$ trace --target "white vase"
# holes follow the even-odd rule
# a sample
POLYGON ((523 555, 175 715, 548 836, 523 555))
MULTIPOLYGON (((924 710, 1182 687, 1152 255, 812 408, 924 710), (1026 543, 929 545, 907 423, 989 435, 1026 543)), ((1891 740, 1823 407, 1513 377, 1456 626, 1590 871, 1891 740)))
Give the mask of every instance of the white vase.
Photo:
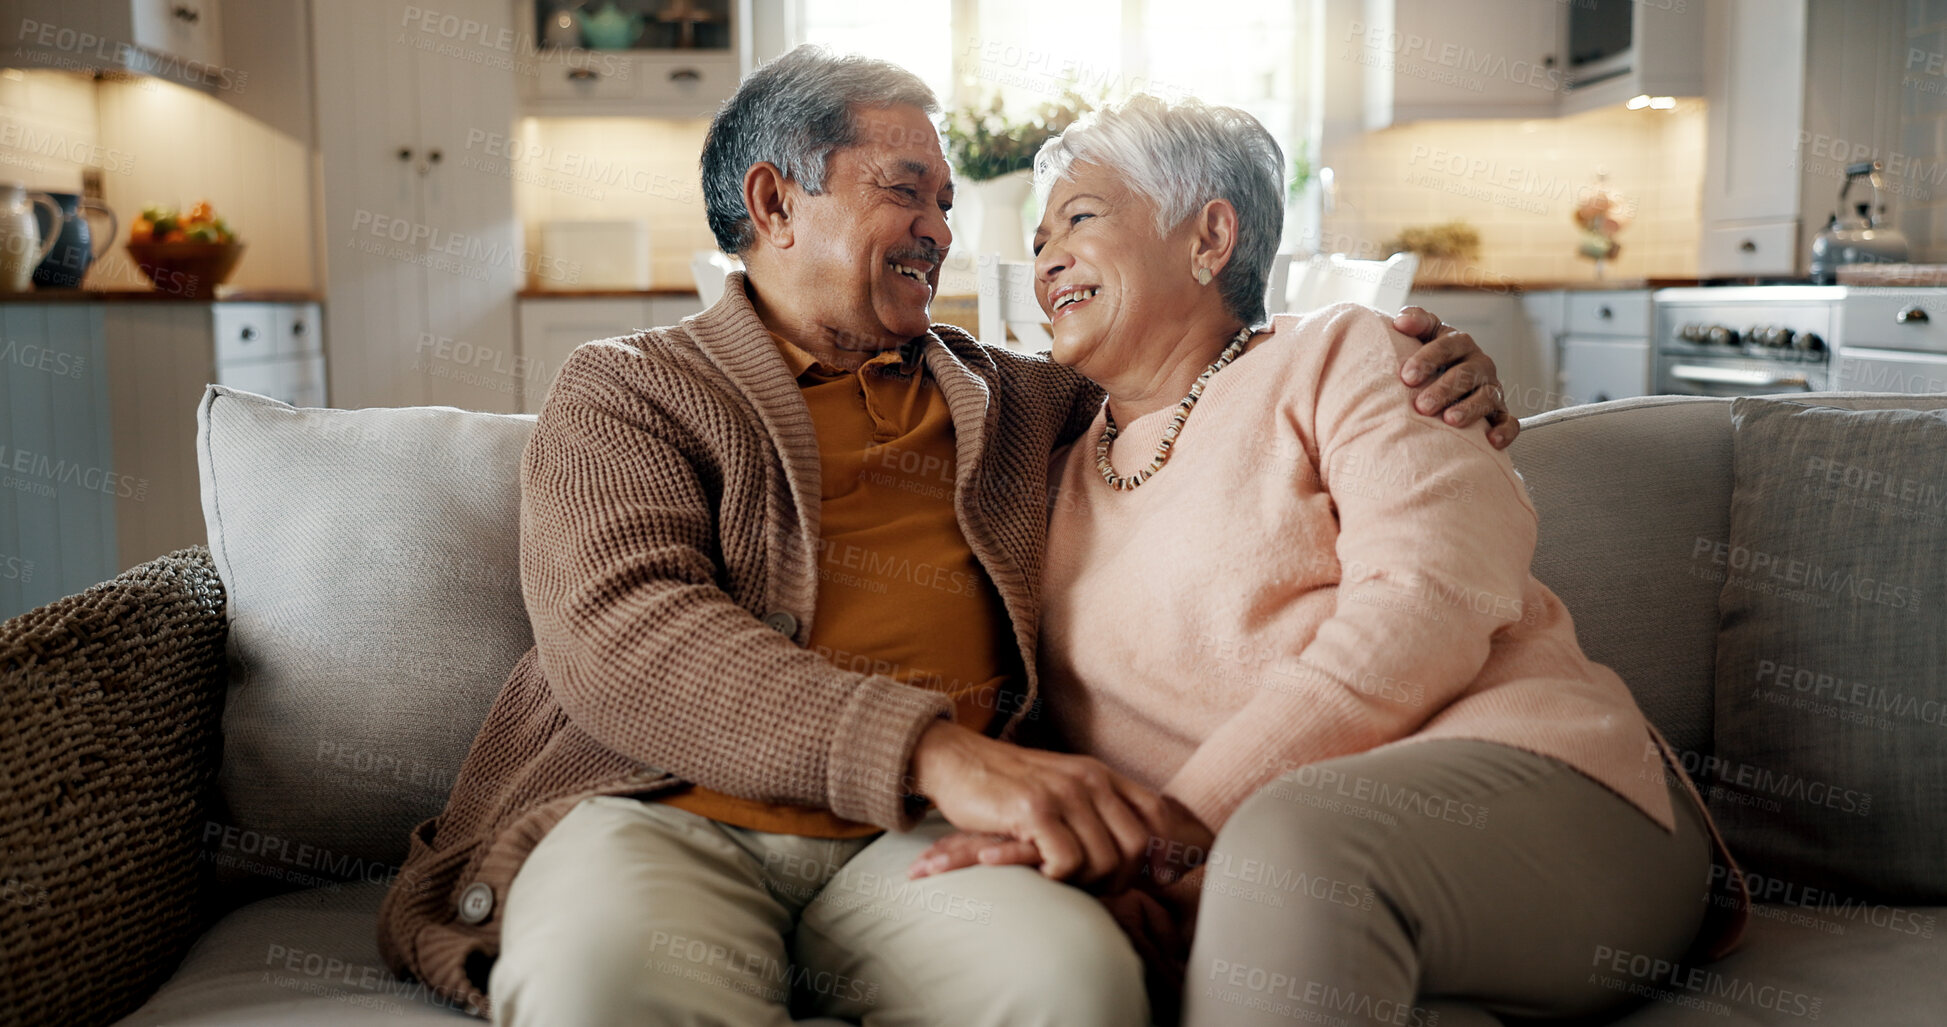
POLYGON ((0 292, 15 293, 29 291, 33 270, 48 254, 58 241, 65 214, 47 193, 28 190, 18 183, 0 183, 0 292), (36 205, 49 208, 52 229, 44 239, 39 230, 35 210, 36 205))
POLYGON ((953 249, 977 259, 998 253, 1001 260, 1022 261, 1029 259, 1027 239, 1030 233, 1025 223, 1025 209, 1032 190, 1032 172, 1024 169, 991 179, 980 181, 962 181, 956 190, 954 212, 964 235, 956 237, 953 249))

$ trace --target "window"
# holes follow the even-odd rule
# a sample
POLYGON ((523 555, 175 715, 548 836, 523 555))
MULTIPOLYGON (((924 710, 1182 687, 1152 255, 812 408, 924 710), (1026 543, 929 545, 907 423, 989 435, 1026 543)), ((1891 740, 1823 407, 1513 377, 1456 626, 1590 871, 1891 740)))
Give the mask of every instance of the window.
POLYGON ((1190 96, 1247 110, 1265 124, 1289 157, 1306 133, 1305 107, 1310 70, 1303 67, 1301 43, 1320 0, 1198 0, 1168 4, 1160 0, 916 0, 800 0, 800 40, 892 60, 922 76, 949 108, 987 102, 998 92, 1010 113, 1024 114, 1072 86, 1086 98, 1119 98, 1143 90, 1167 97, 1190 96))

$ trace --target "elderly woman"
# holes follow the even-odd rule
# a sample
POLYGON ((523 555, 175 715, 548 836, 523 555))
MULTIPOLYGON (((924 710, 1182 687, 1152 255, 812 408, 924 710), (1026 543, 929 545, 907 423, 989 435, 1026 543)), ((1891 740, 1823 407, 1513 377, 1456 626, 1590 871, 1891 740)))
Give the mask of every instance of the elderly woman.
MULTIPOLYGON (((1108 397, 1090 429, 1053 463, 1060 487, 1051 512, 1040 648, 1051 714, 1066 744, 1169 796, 1179 816, 1157 830, 1146 899, 1112 901, 1153 960, 1194 928, 1182 1003, 1189 1024, 1428 1023, 1422 995, 1525 1016, 1587 1015, 1627 1000, 1627 966, 1667 965, 1693 948, 1709 908, 1714 832, 1698 798, 1617 676, 1581 653, 1568 611, 1529 571, 1538 522, 1519 476, 1482 433, 1412 414, 1393 369, 1413 345, 1376 312, 1350 303, 1266 322, 1261 297, 1281 226, 1281 152, 1260 124, 1238 110, 1139 98, 1084 119, 1041 150, 1036 171, 1046 202, 1036 241, 1036 290, 1053 323, 1054 357, 1100 383, 1108 397), (1208 862, 1171 884, 1169 867, 1197 864, 1215 834, 1208 862)), ((929 849, 914 873, 934 873, 970 862, 1037 862, 1030 844, 960 835, 929 849)))

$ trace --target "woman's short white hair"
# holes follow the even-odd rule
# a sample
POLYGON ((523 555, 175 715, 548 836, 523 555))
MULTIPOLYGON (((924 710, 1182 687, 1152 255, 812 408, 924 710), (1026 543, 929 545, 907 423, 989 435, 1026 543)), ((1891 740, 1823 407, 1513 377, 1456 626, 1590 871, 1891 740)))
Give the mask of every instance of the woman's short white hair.
POLYGON ((1269 273, 1282 234, 1284 165, 1281 149, 1262 124, 1243 110, 1205 104, 1192 98, 1173 103, 1145 94, 1090 112, 1043 145, 1035 159, 1035 189, 1043 204, 1055 181, 1066 178, 1075 163, 1090 163, 1119 172, 1133 189, 1157 203, 1156 225, 1159 236, 1166 234, 1212 199, 1226 199, 1238 213, 1238 236, 1230 261, 1215 279, 1229 312, 1250 326, 1267 320, 1264 301, 1269 273))

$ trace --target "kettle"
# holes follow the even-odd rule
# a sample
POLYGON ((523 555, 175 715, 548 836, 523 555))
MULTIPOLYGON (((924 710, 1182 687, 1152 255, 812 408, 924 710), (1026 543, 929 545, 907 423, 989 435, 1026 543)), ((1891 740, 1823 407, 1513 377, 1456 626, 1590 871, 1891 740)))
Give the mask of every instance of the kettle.
POLYGON ((1832 214, 1825 228, 1813 240, 1810 268, 1811 277, 1816 284, 1833 284, 1840 265, 1867 263, 1899 263, 1908 260, 1909 249, 1906 237, 1897 229, 1885 227, 1887 212, 1883 198, 1882 164, 1878 161, 1866 161, 1849 165, 1838 198, 1839 212, 1847 211, 1847 196, 1855 180, 1865 178, 1873 191, 1872 201, 1854 204, 1857 217, 1842 220, 1839 213, 1832 214))

